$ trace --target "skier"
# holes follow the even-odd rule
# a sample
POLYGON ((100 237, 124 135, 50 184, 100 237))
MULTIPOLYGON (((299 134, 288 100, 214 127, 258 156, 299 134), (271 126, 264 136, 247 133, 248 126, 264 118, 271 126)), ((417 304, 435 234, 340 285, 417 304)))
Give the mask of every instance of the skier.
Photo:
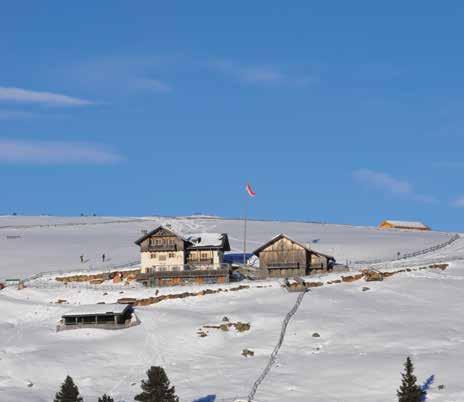
POLYGON ((84 261, 84 256, 82 255, 80 255, 80 260, 82 264, 84 261))
POLYGON ((105 258, 106 258, 105 254, 102 254, 102 262, 104 263, 105 262, 105 258))

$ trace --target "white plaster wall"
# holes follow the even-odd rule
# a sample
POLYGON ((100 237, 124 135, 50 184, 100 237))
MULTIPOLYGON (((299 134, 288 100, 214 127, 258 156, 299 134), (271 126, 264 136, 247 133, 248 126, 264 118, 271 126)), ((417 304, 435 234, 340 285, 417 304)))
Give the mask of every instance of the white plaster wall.
POLYGON ((182 251, 170 252, 141 252, 141 272, 144 273, 148 270, 146 268, 157 267, 179 266, 183 270, 184 260, 184 252, 182 251), (160 260, 159 255, 167 257, 165 260, 160 260), (157 258, 151 258, 152 253, 157 258), (173 257, 169 257, 170 253, 175 255, 173 257))

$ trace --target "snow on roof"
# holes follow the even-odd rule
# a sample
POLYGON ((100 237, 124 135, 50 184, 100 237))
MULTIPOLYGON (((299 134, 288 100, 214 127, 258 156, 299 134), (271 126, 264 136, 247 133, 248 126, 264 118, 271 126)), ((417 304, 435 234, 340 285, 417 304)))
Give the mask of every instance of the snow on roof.
POLYGON ((124 304, 96 304, 94 305, 82 305, 77 307, 71 311, 62 315, 62 317, 76 316, 89 315, 94 315, 113 314, 115 315, 124 313, 125 309, 131 306, 124 304))
POLYGON ((207 232, 199 233, 183 233, 180 231, 174 231, 171 227, 163 226, 159 226, 153 230, 149 232, 148 231, 140 238, 134 243, 139 245, 146 239, 161 229, 167 230, 176 236, 187 242, 192 243, 191 249, 192 248, 225 247, 225 251, 229 251, 230 247, 227 234, 223 233, 205 233, 207 232))
POLYGON ((394 226, 399 227, 415 228, 422 229, 428 228, 428 226, 427 226, 421 222, 417 221, 408 221, 390 220, 389 220, 384 221, 394 226))
POLYGON ((317 255, 322 256, 333 259, 334 257, 317 251, 311 248, 312 247, 308 244, 304 244, 290 238, 287 234, 283 233, 281 233, 273 237, 267 242, 254 251, 253 252, 254 255, 258 256, 259 252, 266 248, 270 245, 277 240, 281 238, 285 238, 298 245, 310 252, 317 255))
POLYGON ((186 236, 186 240, 192 243, 194 247, 218 247, 222 246, 223 242, 224 236, 223 234, 215 233, 200 233, 196 234, 191 234, 186 236))

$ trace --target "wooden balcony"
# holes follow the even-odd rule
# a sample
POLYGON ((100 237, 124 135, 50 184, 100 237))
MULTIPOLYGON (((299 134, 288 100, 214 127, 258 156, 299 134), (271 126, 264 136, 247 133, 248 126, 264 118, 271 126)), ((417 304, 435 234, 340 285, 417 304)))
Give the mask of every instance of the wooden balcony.
POLYGON ((210 265, 214 264, 214 260, 212 258, 208 258, 206 259, 188 259, 187 263, 189 264, 210 265))
POLYGON ((270 263, 265 266, 268 269, 299 269, 301 265, 299 263, 295 262, 281 262, 277 263, 270 263))
POLYGON ((148 250, 149 252, 168 251, 177 251, 177 246, 174 244, 168 245, 170 244, 151 244, 153 245, 148 245, 148 250))

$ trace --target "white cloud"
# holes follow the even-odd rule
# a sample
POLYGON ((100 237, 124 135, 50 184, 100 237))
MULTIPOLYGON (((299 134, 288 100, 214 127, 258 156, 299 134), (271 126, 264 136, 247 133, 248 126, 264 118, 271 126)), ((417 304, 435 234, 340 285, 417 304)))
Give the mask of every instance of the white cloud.
POLYGON ((240 81, 250 83, 274 84, 281 82, 285 79, 284 75, 279 71, 274 68, 261 66, 245 66, 234 62, 217 60, 209 63, 210 67, 224 74, 231 76, 240 81))
POLYGON ((464 196, 461 196, 452 201, 451 205, 457 208, 464 208, 464 196))
POLYGON ((14 140, 0 140, 0 163, 25 164, 110 164, 118 162, 124 159, 122 156, 101 146, 93 144, 74 142, 46 141, 14 140))
POLYGON ((391 193, 400 194, 408 194, 412 192, 412 187, 409 182, 402 180, 397 179, 393 177, 386 173, 373 171, 366 169, 361 169, 354 172, 354 177, 359 180, 373 186, 377 188, 391 193))
POLYGON ((416 201, 426 203, 434 203, 438 201, 434 197, 426 195, 418 194, 414 191, 413 186, 408 181, 395 178, 387 173, 374 171, 367 169, 361 169, 352 173, 355 179, 366 184, 384 192, 385 193, 404 197, 416 201))
POLYGON ((303 85, 308 83, 312 80, 307 77, 291 75, 274 66, 264 65, 247 65, 233 61, 221 60, 209 60, 206 64, 209 69, 214 70, 231 77, 241 82, 255 84, 284 84, 303 85))
POLYGON ((159 80, 154 79, 142 78, 141 79, 137 79, 133 80, 133 88, 135 89, 146 90, 163 93, 171 92, 172 90, 171 86, 159 80))
POLYGON ((0 101, 8 102, 41 104, 59 106, 83 106, 92 104, 93 102, 86 100, 65 95, 48 92, 40 92, 11 87, 0 87, 0 101))
POLYGON ((262 67, 244 67, 236 70, 236 72, 241 80, 248 82, 255 83, 278 83, 284 81, 285 77, 281 72, 274 69, 262 67))

